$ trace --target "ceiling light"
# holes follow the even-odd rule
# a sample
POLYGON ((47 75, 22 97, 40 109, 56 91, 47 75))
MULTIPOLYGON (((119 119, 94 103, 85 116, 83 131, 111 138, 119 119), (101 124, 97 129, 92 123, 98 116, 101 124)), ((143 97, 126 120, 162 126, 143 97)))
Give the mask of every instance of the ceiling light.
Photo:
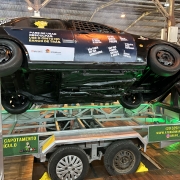
POLYGON ((28 5, 28 10, 33 10, 33 8, 29 6, 28 5))
POLYGON ((168 0, 166 0, 165 4, 163 5, 166 7, 170 6, 169 5, 169 4, 168 0))
POLYGON ((121 18, 125 18, 126 15, 123 13, 121 14, 121 18))

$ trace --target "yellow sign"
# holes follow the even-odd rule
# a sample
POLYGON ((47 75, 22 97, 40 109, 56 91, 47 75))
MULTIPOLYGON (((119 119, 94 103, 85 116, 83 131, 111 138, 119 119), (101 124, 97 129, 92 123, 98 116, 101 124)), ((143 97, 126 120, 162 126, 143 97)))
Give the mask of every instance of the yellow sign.
POLYGON ((38 21, 34 23, 37 27, 38 25, 38 28, 45 28, 43 27, 47 26, 48 22, 44 21, 38 21))

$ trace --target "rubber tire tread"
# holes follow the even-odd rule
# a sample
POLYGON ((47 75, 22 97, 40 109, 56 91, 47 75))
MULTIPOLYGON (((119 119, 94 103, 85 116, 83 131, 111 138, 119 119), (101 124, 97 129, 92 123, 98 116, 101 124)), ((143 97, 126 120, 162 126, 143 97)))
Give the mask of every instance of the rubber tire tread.
POLYGON ((172 47, 167 45, 157 45, 155 46, 150 50, 148 59, 148 63, 152 71, 157 74, 164 77, 168 77, 173 75, 177 73, 180 69, 180 56, 178 52, 172 47), (161 50, 164 50, 168 52, 173 55, 176 61, 175 65, 171 67, 169 66, 166 67, 162 65, 157 61, 156 54, 156 53, 161 50))
POLYGON ((75 155, 79 157, 81 160, 83 164, 83 170, 81 174, 76 180, 84 180, 84 179, 88 172, 89 168, 89 162, 86 154, 84 150, 81 148, 77 146, 64 146, 59 148, 51 155, 51 156, 48 162, 48 172, 52 180, 60 180, 58 176, 56 174, 56 166, 60 159, 64 158, 63 157, 72 154, 70 155, 75 155))
POLYGON ((18 70, 21 66, 23 61, 23 56, 22 52, 20 48, 17 44, 12 41, 8 40, 4 40, 0 39, 0 45, 5 45, 7 46, 12 50, 13 54, 13 55, 10 60, 6 62, 1 64, 0 62, 0 77, 3 77, 11 74, 18 70))
POLYGON ((2 96, 2 102, 1 102, 4 109, 11 114, 20 114, 25 112, 29 109, 31 108, 33 103, 29 100, 26 100, 28 101, 24 104, 25 105, 17 109, 14 109, 10 107, 9 106, 6 102, 4 98, 2 96))
POLYGON ((118 152, 119 151, 123 149, 129 149, 134 152, 136 159, 136 161, 134 167, 126 174, 134 173, 138 169, 141 159, 141 154, 137 147, 134 144, 131 140, 123 140, 121 141, 117 141, 112 143, 106 150, 104 156, 104 165, 108 173, 113 176, 114 175, 121 175, 121 173, 117 172, 112 166, 113 161, 114 157, 118 152))
POLYGON ((143 102, 143 97, 141 93, 137 93, 139 98, 139 103, 137 104, 132 105, 127 103, 125 100, 125 98, 124 100, 122 95, 122 98, 121 96, 119 100, 121 105, 125 108, 130 109, 135 109, 139 107, 143 102))

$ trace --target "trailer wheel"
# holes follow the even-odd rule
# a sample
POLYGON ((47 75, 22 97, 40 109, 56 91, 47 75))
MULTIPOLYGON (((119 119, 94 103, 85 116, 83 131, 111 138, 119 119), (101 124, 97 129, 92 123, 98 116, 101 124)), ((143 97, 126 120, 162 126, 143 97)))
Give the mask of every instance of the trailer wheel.
POLYGON ((130 140, 125 140, 127 141, 120 141, 112 143, 106 150, 105 154, 104 155, 104 164, 106 169, 110 175, 116 175, 133 173, 136 171, 140 163, 141 157, 140 151, 138 149, 130 140))
POLYGON ((50 176, 52 180, 63 180, 61 179, 69 180, 73 179, 74 180, 80 180, 84 179, 88 171, 89 167, 89 162, 86 153, 80 147, 72 146, 65 146, 56 150, 51 156, 48 163, 48 171, 50 176))

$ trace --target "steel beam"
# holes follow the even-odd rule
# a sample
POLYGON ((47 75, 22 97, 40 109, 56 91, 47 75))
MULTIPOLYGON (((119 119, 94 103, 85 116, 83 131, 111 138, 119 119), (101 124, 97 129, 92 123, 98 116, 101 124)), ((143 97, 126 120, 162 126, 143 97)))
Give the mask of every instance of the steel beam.
POLYGON ((100 10, 113 4, 119 1, 120 0, 113 0, 105 4, 100 6, 101 7, 96 8, 94 12, 90 18, 89 21, 91 21, 96 13, 100 10))
POLYGON ((168 12, 169 14, 168 23, 168 27, 173 26, 175 26, 175 21, 174 10, 174 6, 175 0, 168 0, 169 2, 168 12))

